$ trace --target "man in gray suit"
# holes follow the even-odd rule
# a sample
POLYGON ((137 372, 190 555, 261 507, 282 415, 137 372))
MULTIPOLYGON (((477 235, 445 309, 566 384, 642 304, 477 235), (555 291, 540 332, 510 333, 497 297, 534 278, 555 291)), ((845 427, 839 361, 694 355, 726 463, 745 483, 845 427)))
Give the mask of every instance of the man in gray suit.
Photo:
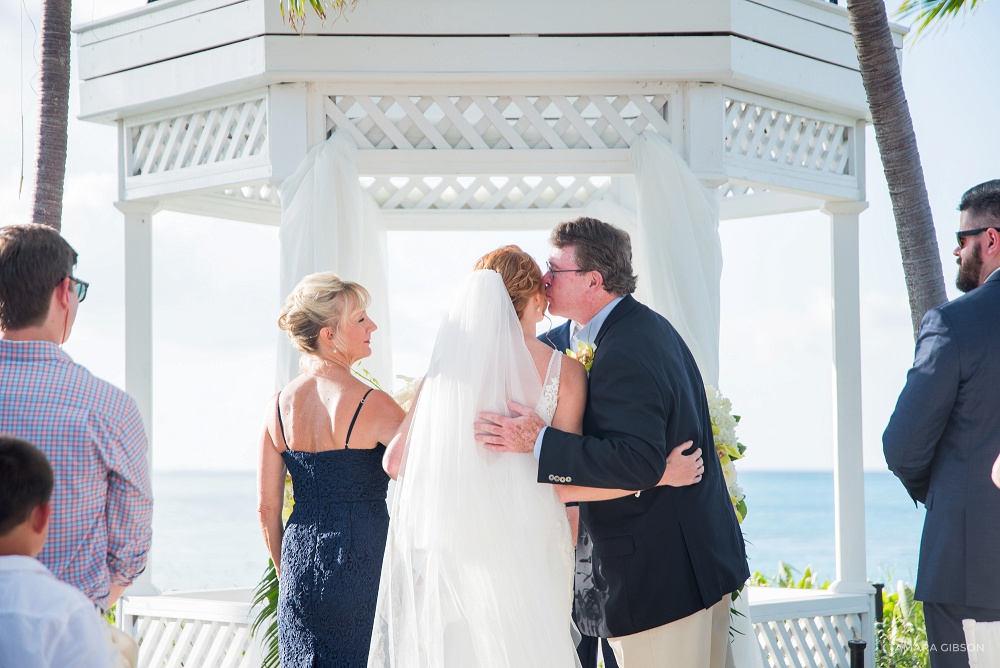
POLYGON ((884 453, 890 470, 900 479, 911 497, 927 507, 919 557, 916 598, 923 601, 932 668, 969 668, 969 653, 977 649, 966 645, 961 620, 1000 621, 1000 490, 992 483, 990 472, 1000 450, 1000 271, 1000 180, 992 180, 969 189, 962 197, 958 245, 954 252, 958 260, 957 288, 968 294, 926 313, 921 326, 913 365, 883 437, 884 453))

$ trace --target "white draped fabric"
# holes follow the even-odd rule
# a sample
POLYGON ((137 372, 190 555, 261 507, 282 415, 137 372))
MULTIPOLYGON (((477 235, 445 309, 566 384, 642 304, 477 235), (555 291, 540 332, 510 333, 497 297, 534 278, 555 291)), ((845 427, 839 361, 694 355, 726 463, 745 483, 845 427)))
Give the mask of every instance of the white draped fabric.
MULTIPOLYGON (((347 135, 335 131, 329 139, 313 148, 295 171, 278 189, 281 202, 280 251, 280 304, 304 276, 321 271, 334 271, 346 280, 358 282, 368 290, 373 301, 367 312, 380 329, 372 337, 372 356, 359 364, 366 369, 388 389, 392 387, 391 343, 389 333, 386 247, 384 226, 378 206, 361 187, 356 164, 357 149, 347 135)), ((298 374, 299 355, 291 346, 284 333, 279 332, 276 384, 279 389, 298 374)))

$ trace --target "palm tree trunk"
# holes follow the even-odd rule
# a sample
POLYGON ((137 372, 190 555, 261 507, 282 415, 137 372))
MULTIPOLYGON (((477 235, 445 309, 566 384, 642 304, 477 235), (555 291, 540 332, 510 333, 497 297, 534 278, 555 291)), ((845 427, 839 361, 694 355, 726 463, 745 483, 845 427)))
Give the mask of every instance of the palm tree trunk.
POLYGON ((914 338, 918 334, 920 322, 926 311, 947 301, 938 245, 911 118, 903 88, 900 69, 893 43, 883 0, 847 0, 847 7, 860 65, 860 70, 874 124, 876 138, 887 181, 895 219, 909 301, 914 338))
POLYGON ((39 112, 38 150, 35 173, 36 186, 33 205, 33 222, 45 224, 60 230, 67 154, 67 133, 69 106, 71 36, 71 0, 43 0, 41 23, 41 98, 39 112))

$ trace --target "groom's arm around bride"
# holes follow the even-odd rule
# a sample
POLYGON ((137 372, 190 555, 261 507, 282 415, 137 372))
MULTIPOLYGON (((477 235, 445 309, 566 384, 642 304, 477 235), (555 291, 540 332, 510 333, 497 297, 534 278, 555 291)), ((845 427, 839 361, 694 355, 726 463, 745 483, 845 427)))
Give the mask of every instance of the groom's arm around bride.
POLYGON ((591 218, 558 225, 552 234, 549 270, 545 277, 550 312, 584 325, 577 338, 594 346, 582 436, 545 428, 532 413, 514 417, 486 416, 495 428, 477 438, 493 448, 536 453, 539 481, 590 487, 646 490, 639 494, 602 502, 581 503, 574 615, 582 633, 609 638, 623 668, 660 664, 667 650, 673 665, 722 666, 727 665, 730 593, 741 587, 749 575, 744 544, 714 450, 714 441, 702 377, 688 347, 666 319, 631 298, 636 279, 632 273, 630 240, 625 232, 591 218), (705 452, 703 479, 685 487, 658 487, 672 446, 690 440, 705 452))

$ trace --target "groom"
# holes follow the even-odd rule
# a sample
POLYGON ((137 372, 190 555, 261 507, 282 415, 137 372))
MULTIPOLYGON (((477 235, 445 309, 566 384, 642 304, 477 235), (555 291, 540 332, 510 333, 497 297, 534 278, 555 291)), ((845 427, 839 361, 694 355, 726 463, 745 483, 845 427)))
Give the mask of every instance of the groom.
MULTIPOLYGON (((669 322, 631 297, 637 283, 631 267, 631 245, 627 233, 599 220, 583 218, 556 226, 549 240, 552 246, 545 281, 550 313, 567 317, 583 327, 570 339, 575 350, 578 342, 592 345, 595 351, 589 378, 583 437, 546 426, 532 410, 512 403, 515 418, 482 413, 477 438, 495 450, 535 453, 539 482, 644 491, 612 501, 581 502, 574 617, 583 634, 609 638, 621 668, 640 668, 666 665, 699 668, 723 668, 732 662, 729 640, 730 596, 749 576, 744 544, 717 457, 706 456, 703 480, 687 487, 655 487, 664 472, 670 446, 690 439, 707 453, 715 447, 703 380, 689 349, 669 322)), ((571 336, 569 322, 553 331, 554 338, 571 336)))

